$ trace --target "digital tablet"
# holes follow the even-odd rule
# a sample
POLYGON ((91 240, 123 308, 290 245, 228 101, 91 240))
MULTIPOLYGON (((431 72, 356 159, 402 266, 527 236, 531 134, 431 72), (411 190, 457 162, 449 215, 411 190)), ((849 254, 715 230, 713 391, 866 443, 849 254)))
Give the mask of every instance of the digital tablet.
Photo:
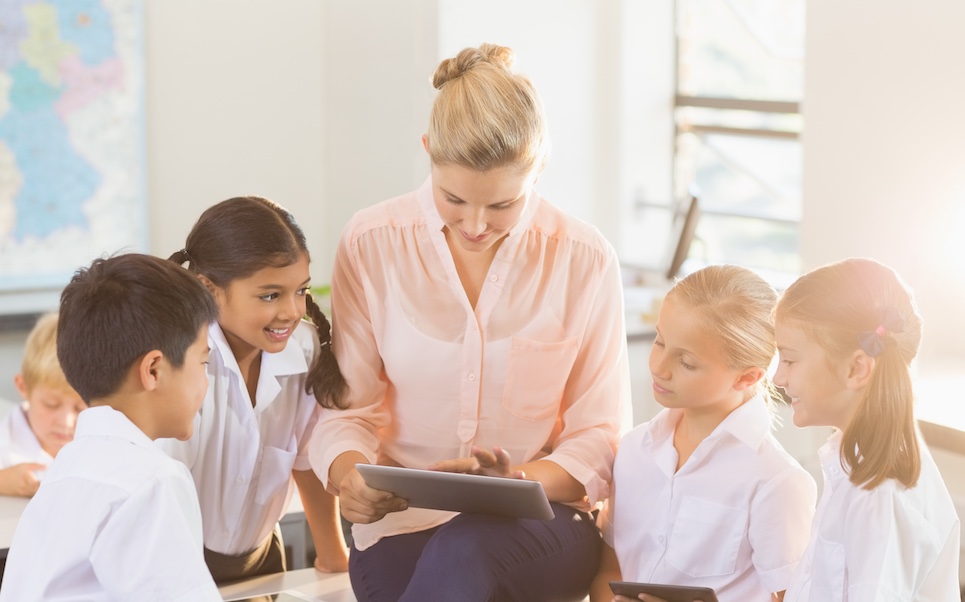
POLYGON ((423 508, 494 515, 515 518, 549 520, 555 516, 541 484, 537 481, 529 480, 366 464, 355 464, 368 486, 391 493, 408 501, 410 506, 423 508))
POLYGON ((636 600, 638 595, 642 593, 656 596, 670 602, 692 602, 697 599, 706 602, 719 602, 713 589, 706 587, 688 586, 648 583, 616 581, 610 581, 609 584, 612 591, 615 595, 621 595, 636 600))
POLYGON ((355 602, 356 598, 350 589, 340 592, 321 594, 317 596, 302 593, 296 590, 284 590, 284 591, 261 595, 252 597, 248 596, 241 598, 226 598, 226 602, 351 602, 355 602))

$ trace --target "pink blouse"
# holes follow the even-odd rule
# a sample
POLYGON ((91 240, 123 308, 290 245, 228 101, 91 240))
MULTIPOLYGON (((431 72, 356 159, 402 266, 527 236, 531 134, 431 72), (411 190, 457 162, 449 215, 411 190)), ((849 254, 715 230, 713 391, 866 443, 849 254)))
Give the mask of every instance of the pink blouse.
MULTIPOLYGON (((520 220, 499 247, 474 310, 459 279, 432 196, 431 179, 417 190, 358 212, 344 229, 337 253, 332 282, 334 350, 350 388, 350 409, 324 411, 310 444, 310 462, 324 484, 337 493, 327 478, 331 463, 343 452, 360 451, 370 462, 424 468, 437 461, 469 456, 471 445, 504 447, 516 465, 542 458, 557 463, 586 487, 585 508, 607 497, 616 445, 622 432, 631 426, 629 377, 620 268, 613 248, 594 227, 567 215, 533 193, 520 220)), ((365 549, 386 535, 419 531, 446 522, 453 513, 413 508, 352 529, 357 548, 365 549)))

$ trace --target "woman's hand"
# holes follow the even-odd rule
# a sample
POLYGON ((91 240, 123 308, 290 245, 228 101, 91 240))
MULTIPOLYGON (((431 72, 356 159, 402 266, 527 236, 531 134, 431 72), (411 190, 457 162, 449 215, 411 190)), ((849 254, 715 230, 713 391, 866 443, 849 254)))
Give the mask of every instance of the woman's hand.
POLYGON ((525 479, 525 473, 521 470, 513 470, 509 454, 499 446, 494 446, 491 451, 473 445, 471 449, 472 457, 462 458, 443 461, 430 465, 428 469, 438 471, 473 474, 521 479, 525 479))
POLYGON ((342 514, 349 522, 367 524, 381 520, 387 513, 402 511, 408 508, 407 500, 395 496, 391 493, 371 488, 367 485, 357 469, 353 467, 343 478, 339 485, 339 503, 342 514))

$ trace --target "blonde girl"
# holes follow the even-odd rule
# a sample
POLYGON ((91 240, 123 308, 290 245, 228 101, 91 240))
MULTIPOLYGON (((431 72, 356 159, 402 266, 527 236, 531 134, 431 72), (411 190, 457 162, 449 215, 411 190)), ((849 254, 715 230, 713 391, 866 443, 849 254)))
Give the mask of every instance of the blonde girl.
POLYGON ((765 374, 776 352, 771 317, 777 293, 754 272, 737 266, 719 265, 705 268, 676 283, 661 306, 649 363, 655 399, 665 408, 654 419, 635 428, 622 439, 616 459, 611 494, 600 517, 604 540, 600 566, 592 588, 592 602, 613 600, 608 582, 614 580, 712 587, 721 602, 780 601, 806 544, 816 496, 815 482, 774 438, 765 374))
POLYGON ((347 558, 334 498, 324 490, 308 463, 308 441, 322 410, 340 405, 346 386, 331 350, 330 323, 309 295, 309 256, 304 235, 288 210, 261 197, 236 197, 207 208, 189 234, 184 248, 169 259, 193 271, 214 297, 219 307, 218 320, 209 327, 209 385, 203 406, 197 416, 193 437, 187 441, 164 440, 164 450, 187 465, 194 476, 202 509, 206 561, 217 583, 285 570, 284 549, 277 523, 286 510, 296 483, 317 551, 316 568, 326 571, 346 570, 347 558))
POLYGON ((795 426, 831 426, 837 430, 819 452, 824 475, 824 487, 807 550, 788 591, 786 601, 843 602, 895 600, 930 602, 958 600, 960 522, 937 467, 915 428, 911 366, 921 343, 922 323, 910 290, 893 270, 869 259, 851 259, 816 269, 799 278, 783 295, 776 309, 776 336, 781 362, 773 380, 791 398, 795 426))

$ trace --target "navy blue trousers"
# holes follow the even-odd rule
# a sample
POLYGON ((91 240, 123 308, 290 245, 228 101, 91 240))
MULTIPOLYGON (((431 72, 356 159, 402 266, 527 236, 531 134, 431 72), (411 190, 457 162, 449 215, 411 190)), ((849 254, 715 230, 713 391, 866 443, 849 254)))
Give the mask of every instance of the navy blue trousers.
POLYGON ((387 537, 362 552, 352 547, 349 568, 352 586, 358 602, 430 602, 436 600, 451 602, 516 601, 534 602, 545 601, 562 602, 584 598, 598 567, 601 538, 591 515, 553 502, 556 518, 550 521, 507 519, 482 515, 461 514, 442 526, 420 532, 387 537))

